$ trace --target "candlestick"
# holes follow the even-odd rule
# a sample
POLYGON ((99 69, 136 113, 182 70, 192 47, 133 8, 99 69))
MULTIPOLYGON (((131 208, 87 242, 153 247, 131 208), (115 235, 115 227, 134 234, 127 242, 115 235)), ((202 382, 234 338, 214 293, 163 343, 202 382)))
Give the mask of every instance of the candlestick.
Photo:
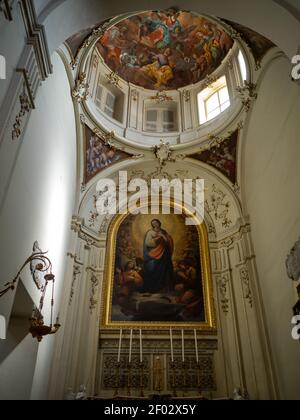
POLYGON ((120 329, 119 345, 118 352, 118 363, 120 363, 121 356, 121 352, 122 338, 123 331, 124 330, 120 329))
POLYGON ((141 365, 143 361, 143 356, 142 341, 142 331, 140 328, 140 361, 141 365))
POLYGON ((196 361, 198 365, 199 362, 198 348, 197 333, 196 328, 194 331, 195 341, 195 345, 196 361))
POLYGON ((184 340, 184 331, 182 328, 182 362, 186 361, 185 360, 185 355, 184 340))
POLYGON ((133 331, 131 328, 130 333, 130 337, 129 352, 129 364, 131 363, 132 357, 132 343, 133 335, 133 331))
POLYGON ((174 356, 173 341, 173 337, 172 330, 170 327, 170 336, 171 352, 171 360, 173 364, 174 361, 174 356))

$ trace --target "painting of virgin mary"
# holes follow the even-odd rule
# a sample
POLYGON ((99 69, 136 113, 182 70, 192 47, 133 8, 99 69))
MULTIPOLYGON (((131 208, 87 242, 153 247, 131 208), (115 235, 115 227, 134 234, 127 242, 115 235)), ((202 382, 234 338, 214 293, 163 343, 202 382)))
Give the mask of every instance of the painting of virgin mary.
POLYGON ((203 285, 203 273, 201 259, 201 248, 197 226, 186 226, 184 216, 172 214, 168 215, 161 215, 155 219, 150 215, 128 215, 120 225, 117 233, 110 315, 112 322, 120 321, 171 322, 205 322, 204 290, 203 285))

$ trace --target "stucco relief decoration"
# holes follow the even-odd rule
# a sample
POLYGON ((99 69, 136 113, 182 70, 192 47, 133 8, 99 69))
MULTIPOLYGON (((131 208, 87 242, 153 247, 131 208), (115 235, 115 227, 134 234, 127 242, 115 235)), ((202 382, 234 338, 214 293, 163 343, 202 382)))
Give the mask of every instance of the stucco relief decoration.
POLYGON ((86 81, 86 73, 81 73, 75 83, 75 86, 72 92, 72 97, 79 103, 86 101, 89 95, 89 85, 86 81))
POLYGON ((173 101, 173 99, 170 95, 169 97, 166 92, 157 92, 157 94, 153 96, 152 96, 149 98, 158 104, 165 103, 165 102, 169 102, 173 101))
POLYGON ((106 78, 110 84, 114 85, 112 86, 120 87, 119 84, 120 80, 118 76, 115 72, 112 72, 108 74, 107 73, 106 78))
POLYGON ((81 275, 81 267, 78 265, 74 265, 73 271, 73 275, 71 287, 69 301, 69 305, 73 304, 72 303, 75 292, 75 287, 77 278, 80 273, 81 275))
POLYGON ((92 273, 91 277, 91 281, 90 300, 90 305, 89 307, 91 314, 96 307, 98 303, 98 299, 96 299, 97 292, 99 284, 99 280, 96 274, 94 273, 92 273))
POLYGON ((247 268, 248 267, 243 267, 242 269, 241 267, 240 273, 243 286, 244 295, 244 299, 248 301, 251 308, 253 307, 253 297, 251 288, 250 283, 250 279, 249 272, 247 268))
POLYGON ((256 100, 258 96, 258 95, 256 91, 257 85, 253 83, 245 81, 243 87, 238 87, 237 90, 240 95, 241 100, 243 105, 246 112, 249 112, 252 102, 256 100))
POLYGON ((15 119, 13 126, 12 136, 12 140, 16 140, 19 139, 22 133, 22 128, 24 121, 24 117, 29 113, 31 108, 32 108, 30 99, 25 91, 20 95, 19 101, 20 99, 20 106, 21 108, 15 119))
POLYGON ((229 217, 230 203, 227 199, 227 195, 222 191, 215 186, 217 185, 212 185, 212 191, 208 200, 206 200, 206 209, 210 215, 214 217, 215 221, 221 222, 221 223, 224 228, 228 228, 233 224, 229 217))
POLYGON ((154 152, 155 156, 158 161, 160 168, 164 167, 165 166, 167 162, 173 162, 175 161, 172 157, 173 152, 172 151, 169 143, 165 143, 162 139, 160 145, 157 145, 152 148, 154 152))
POLYGON ((150 11, 132 16, 112 26, 103 33, 96 45, 106 64, 113 72, 126 81, 147 89, 156 90, 174 90, 200 81, 217 69, 233 46, 233 39, 224 31, 222 27, 206 18, 187 11, 181 11, 173 8, 165 11, 150 11))
POLYGON ((182 94, 183 98, 185 102, 189 102, 191 99, 191 92, 188 90, 184 90, 182 94))
POLYGON ((225 315, 227 315, 229 311, 229 293, 228 289, 229 281, 229 275, 223 275, 217 277, 217 283, 219 287, 219 291, 221 296, 221 303, 222 311, 223 311, 225 315))
POLYGON ((294 281, 296 281, 300 280, 300 238, 295 244, 287 258, 286 263, 286 265, 288 277, 294 281))
POLYGON ((132 101, 137 102, 139 98, 139 94, 138 90, 135 89, 131 91, 131 95, 132 101))
POLYGON ((109 226, 110 220, 111 222, 111 217, 107 215, 105 215, 100 225, 99 232, 99 234, 105 234, 107 231, 109 226))

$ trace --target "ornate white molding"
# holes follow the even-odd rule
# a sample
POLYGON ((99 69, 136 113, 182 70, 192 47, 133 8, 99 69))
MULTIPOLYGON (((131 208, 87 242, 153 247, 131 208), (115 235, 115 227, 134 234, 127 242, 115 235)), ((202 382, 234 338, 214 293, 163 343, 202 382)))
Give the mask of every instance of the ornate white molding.
POLYGON ((157 94, 149 98, 153 101, 154 101, 158 104, 165 103, 165 102, 169 102, 173 101, 173 99, 170 95, 169 97, 165 91, 160 91, 162 92, 157 92, 157 94))
POLYGON ((69 301, 69 305, 73 304, 72 303, 75 292, 75 285, 77 280, 77 276, 80 274, 81 274, 81 270, 80 266, 76 264, 73 269, 73 276, 72 281, 70 294, 69 301))
POLYGON ((216 276, 216 281, 219 288, 220 296, 221 307, 225 315, 227 315, 229 311, 229 289, 228 291, 229 283, 230 279, 229 274, 224 274, 216 276))
POLYGON ((169 143, 165 143, 162 139, 160 145, 157 145, 153 147, 152 148, 153 151, 161 169, 165 166, 167 162, 175 162, 175 159, 172 158, 173 151, 172 151, 169 143))
POLYGON ((190 102, 191 98, 191 91, 189 90, 184 90, 182 93, 183 98, 185 102, 190 102))
POLYGON ((90 289, 89 308, 91 315, 96 307, 97 307, 98 301, 97 297, 99 288, 101 281, 100 283, 99 273, 91 267, 87 267, 86 272, 91 271, 90 283, 90 289))
POLYGON ((31 110, 35 108, 34 102, 39 83, 41 81, 35 58, 34 50, 32 46, 27 45, 24 49, 16 71, 13 76, 10 86, 0 111, 0 143, 2 142, 6 133, 7 132, 11 131, 11 140, 20 140, 25 128, 31 110))
POLYGON ((228 217, 231 204, 230 200, 227 199, 227 194, 222 191, 214 185, 212 187, 212 191, 208 200, 206 200, 206 209, 211 216, 217 221, 221 222, 223 227, 227 228, 232 225, 232 220, 228 217))
POLYGON ((11 21, 13 20, 12 11, 13 5, 15 1, 16 0, 0 0, 0 11, 3 12, 4 15, 7 20, 11 21))
POLYGON ((36 60, 40 73, 41 79, 44 80, 52 73, 52 68, 48 46, 46 38, 44 26, 38 23, 34 5, 33 0, 20 0, 19 2, 26 31, 27 35, 26 43, 33 46, 36 58, 36 60))
POLYGON ((75 86, 72 91, 72 97, 79 103, 83 103, 81 102, 86 101, 89 95, 89 85, 86 81, 87 75, 86 77, 86 73, 81 73, 75 83, 75 86))
POLYGON ((29 97, 26 91, 24 89, 24 92, 20 95, 19 100, 20 98, 20 110, 15 119, 13 126, 12 136, 12 140, 18 140, 22 133, 22 127, 24 124, 24 122, 26 115, 30 112, 31 106, 29 97))
POLYGON ((114 72, 110 72, 112 73, 106 74, 106 78, 109 83, 114 86, 120 88, 119 81, 120 83, 120 79, 119 76, 114 72))
POLYGON ((250 283, 250 277, 248 269, 246 266, 245 266, 240 269, 240 275, 242 283, 242 285, 244 293, 244 299, 247 300, 251 308, 253 308, 253 296, 250 283))
POLYGON ((252 102, 256 100, 258 96, 256 89, 257 89, 257 85, 251 82, 249 82, 245 81, 245 86, 241 87, 240 86, 237 88, 237 92, 241 95, 240 96, 245 112, 249 112, 251 107, 252 102))

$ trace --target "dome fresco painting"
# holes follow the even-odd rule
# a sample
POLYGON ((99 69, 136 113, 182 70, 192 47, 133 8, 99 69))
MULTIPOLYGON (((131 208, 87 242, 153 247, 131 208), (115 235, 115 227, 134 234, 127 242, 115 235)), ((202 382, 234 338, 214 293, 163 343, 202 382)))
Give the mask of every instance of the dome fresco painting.
POLYGON ((125 19, 108 29, 97 43, 97 47, 107 66, 115 73, 126 81, 147 89, 158 90, 173 90, 199 82, 218 68, 232 47, 234 42, 230 36, 220 26, 205 18, 187 11, 157 12, 145 12, 125 19))

